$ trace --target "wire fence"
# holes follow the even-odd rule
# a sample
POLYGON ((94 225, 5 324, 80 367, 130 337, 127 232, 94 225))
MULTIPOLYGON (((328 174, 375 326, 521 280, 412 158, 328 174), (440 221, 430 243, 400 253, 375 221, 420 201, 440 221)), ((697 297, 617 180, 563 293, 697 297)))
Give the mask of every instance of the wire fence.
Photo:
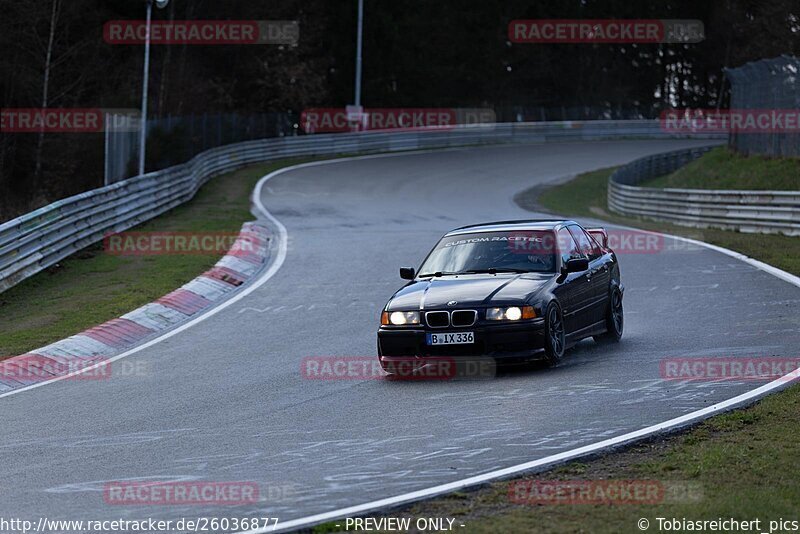
MULTIPOLYGON (((800 111, 800 59, 792 56, 785 55, 771 59, 766 59, 748 63, 740 67, 726 70, 726 74, 731 83, 731 110, 771 110, 787 112, 789 116, 800 111)), ((800 134, 796 123, 793 128, 785 127, 754 133, 731 132, 730 145, 737 151, 744 154, 757 154, 775 157, 800 157, 800 134)))
MULTIPOLYGON (((303 129, 302 114, 287 112, 271 112, 251 114, 227 113, 210 113, 152 118, 147 121, 146 171, 150 172, 186 162, 198 154, 213 148, 245 141, 309 134, 303 129)), ((507 123, 570 121, 637 120, 650 119, 658 117, 658 111, 654 109, 624 108, 616 109, 594 106, 557 107, 501 105, 492 108, 492 122, 507 123)), ((104 185, 109 185, 135 176, 138 170, 139 132, 128 128, 116 129, 110 125, 120 121, 128 126, 127 116, 109 114, 106 118, 104 185)), ((441 110, 450 108, 396 108, 401 109, 430 109, 441 110)))
MULTIPOLYGON (((213 176, 253 164, 284 159, 345 154, 360 154, 508 143, 518 144, 641 138, 668 139, 677 137, 660 129, 658 121, 606 121, 488 124, 448 128, 426 128, 403 132, 368 132, 275 137, 237 143, 204 151, 185 163, 138 176, 64 199, 0 225, 0 293, 109 234, 124 231, 188 201, 213 176)), ((719 139, 719 135, 700 134, 690 137, 719 139)))
MULTIPOLYGON (((147 172, 180 164, 209 149, 245 141, 295 135, 295 118, 287 113, 272 112, 252 114, 223 113, 176 116, 148 119, 147 126, 147 151, 146 168, 147 172)), ((138 131, 124 130, 106 133, 105 184, 109 185, 137 175, 139 135, 138 131)), ((114 119, 110 116, 107 121, 114 119)))

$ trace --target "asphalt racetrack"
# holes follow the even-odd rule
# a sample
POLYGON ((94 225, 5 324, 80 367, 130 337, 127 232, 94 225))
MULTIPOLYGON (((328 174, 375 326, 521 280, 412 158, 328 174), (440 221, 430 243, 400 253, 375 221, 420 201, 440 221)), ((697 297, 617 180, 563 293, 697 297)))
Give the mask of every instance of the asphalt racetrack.
POLYGON ((546 456, 639 429, 710 405, 756 387, 763 382, 663 381, 659 362, 672 357, 797 356, 800 334, 797 313, 800 289, 727 255, 667 239, 657 252, 619 255, 625 292, 626 332, 620 345, 602 346, 586 340, 569 352, 560 368, 503 372, 494 379, 461 381, 307 380, 301 373, 300 362, 307 356, 375 356, 380 308, 403 282, 398 275, 399 266, 417 266, 443 232, 464 224, 537 216, 518 207, 511 199, 521 190, 581 172, 624 163, 645 155, 708 143, 695 141, 609 141, 475 148, 343 161, 286 172, 265 183, 262 203, 289 231, 286 261, 272 279, 242 300, 181 333, 116 363, 138 371, 114 373, 108 380, 66 380, 0 399, 2 477, 0 481, 0 517, 72 519, 270 516, 285 521, 445 483, 546 456), (126 506, 105 503, 102 491, 108 481, 253 481, 260 487, 261 503, 238 506, 126 506))

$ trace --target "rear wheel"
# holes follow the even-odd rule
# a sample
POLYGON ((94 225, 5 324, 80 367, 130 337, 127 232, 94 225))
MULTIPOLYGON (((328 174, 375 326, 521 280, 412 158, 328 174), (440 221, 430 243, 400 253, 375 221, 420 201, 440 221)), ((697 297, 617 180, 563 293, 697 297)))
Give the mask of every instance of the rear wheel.
POLYGON ((563 319, 560 307, 556 303, 551 302, 546 309, 545 320, 545 353, 548 364, 554 366, 558 364, 563 357, 565 349, 565 336, 563 319))
POLYGON ((606 332, 600 335, 594 336, 594 340, 598 342, 618 342, 622 337, 624 325, 624 316, 621 291, 615 287, 611 291, 609 302, 606 312, 606 332))

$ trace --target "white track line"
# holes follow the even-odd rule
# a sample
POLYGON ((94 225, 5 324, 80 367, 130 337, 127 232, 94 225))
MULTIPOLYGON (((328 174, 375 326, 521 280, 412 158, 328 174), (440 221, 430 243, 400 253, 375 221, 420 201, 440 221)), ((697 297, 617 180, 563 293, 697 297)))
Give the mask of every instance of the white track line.
MULTIPOLYGON (((740 253, 715 245, 701 241, 689 238, 647 230, 643 230, 632 227, 610 223, 605 223, 610 226, 630 230, 635 230, 642 233, 646 233, 663 236, 691 244, 704 247, 729 256, 749 264, 757 268, 796 286, 800 287, 800 277, 794 275, 785 271, 740 253)), ((753 238, 757 238, 759 234, 752 234, 753 238)), ((694 227, 686 227, 688 229, 694 227)))
POLYGON ((82 374, 86 373, 132 355, 174 336, 213 316, 244 298, 264 284, 274 276, 284 263, 287 253, 288 233, 285 227, 267 211, 261 200, 262 190, 267 181, 282 174, 300 169, 317 166, 327 165, 356 160, 371 159, 448 151, 465 150, 459 146, 451 148, 413 151, 406 151, 395 153, 346 157, 298 164, 279 169, 261 178, 255 187, 252 198, 253 203, 261 215, 272 223, 278 232, 278 250, 274 261, 264 273, 254 281, 248 282, 242 290, 227 300, 217 306, 202 313, 190 321, 143 344, 111 358, 104 359, 95 365, 81 369, 66 375, 56 377, 50 380, 39 382, 0 394, 0 398, 9 397, 82 374))
MULTIPOLYGON (((402 505, 521 474, 530 471, 538 470, 626 444, 667 431, 677 429, 755 400, 779 389, 800 378, 800 368, 790 373, 758 388, 730 399, 676 418, 616 437, 532 461, 489 472, 484 474, 400 495, 285 522, 276 526, 246 531, 236 534, 262 534, 306 528, 322 523, 402 505)), ((710 249, 742 261, 800 288, 800 277, 796 276, 770 265, 734 251, 698 240, 609 223, 602 223, 610 226, 659 235, 710 249)))
MULTIPOLYGON (((756 399, 785 386, 792 381, 800 378, 800 368, 761 387, 728 400, 662 423, 606 440, 532 461, 453 482, 388 498, 281 523, 279 527, 269 527, 241 532, 236 534, 258 534, 284 531, 312 526, 324 522, 408 503, 477 485, 574 459, 683 426, 756 399)), ((0 398, 17 394, 83 373, 131 355, 173 336, 209 318, 247 296, 272 278, 284 263, 287 252, 288 232, 282 224, 267 211, 260 197, 265 183, 276 176, 299 169, 342 162, 419 154, 443 150, 425 150, 419 151, 349 157, 299 164, 277 170, 261 178, 254 190, 252 200, 259 212, 275 226, 279 232, 278 251, 276 259, 264 274, 232 298, 176 329, 146 343, 99 364, 68 375, 1 394, 0 398)), ((740 260, 796 286, 800 288, 800 278, 784 271, 734 251, 696 240, 667 234, 660 235, 708 248, 740 260)))
POLYGON ((310 527, 317 524, 347 517, 362 515, 368 512, 402 505, 517 475, 529 471, 539 470, 626 444, 670 430, 676 429, 706 418, 763 396, 786 385, 793 380, 800 378, 800 368, 790 373, 752 391, 692 413, 613 438, 532 461, 493 471, 461 480, 358 505, 281 523, 276 527, 270 527, 246 531, 238 534, 258 534, 291 530, 310 527))

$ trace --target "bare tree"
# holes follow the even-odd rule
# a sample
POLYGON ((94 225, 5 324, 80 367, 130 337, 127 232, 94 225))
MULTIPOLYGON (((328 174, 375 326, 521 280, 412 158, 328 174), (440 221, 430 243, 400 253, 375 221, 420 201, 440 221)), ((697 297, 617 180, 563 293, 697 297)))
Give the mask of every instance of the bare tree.
MULTIPOLYGON (((41 106, 43 110, 47 108, 49 103, 49 90, 50 76, 53 54, 53 49, 56 27, 60 10, 60 0, 52 0, 52 6, 51 10, 49 32, 46 50, 44 68, 42 94, 42 102, 41 106)), ((37 181, 41 176, 41 156, 45 133, 43 125, 39 132, 36 151, 35 164, 35 170, 34 174, 37 181)))

